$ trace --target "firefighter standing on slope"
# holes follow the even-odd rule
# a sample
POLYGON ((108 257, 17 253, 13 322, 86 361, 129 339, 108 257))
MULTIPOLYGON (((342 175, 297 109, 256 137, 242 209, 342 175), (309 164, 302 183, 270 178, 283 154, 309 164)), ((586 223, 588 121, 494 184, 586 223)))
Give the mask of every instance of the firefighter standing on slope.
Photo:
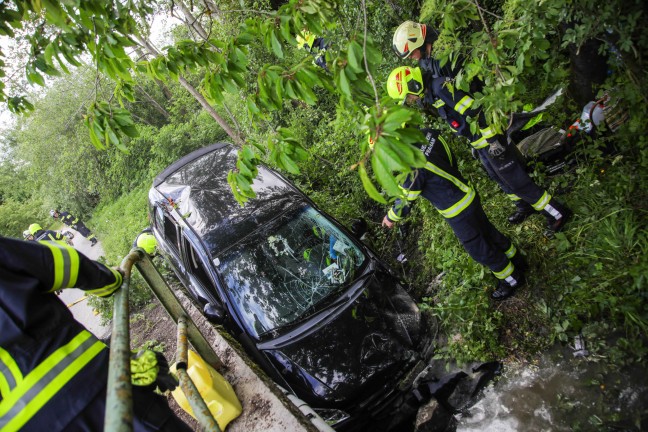
POLYGON ((431 74, 423 73, 419 67, 402 66, 393 70, 388 78, 387 89, 390 97, 406 102, 417 102, 426 108, 431 107, 437 108, 440 116, 449 124, 456 133, 469 139, 471 145, 488 174, 515 203, 518 209, 509 219, 512 223, 520 223, 533 212, 542 212, 547 219, 548 234, 562 230, 572 214, 571 210, 560 203, 531 179, 515 151, 514 146, 508 146, 502 136, 497 134, 494 129, 486 124, 483 113, 473 108, 474 98, 457 89, 451 92, 448 86, 451 82, 444 77, 433 78, 431 74), (468 117, 478 120, 479 133, 472 133, 467 121, 468 117), (532 211, 524 211, 529 206, 532 211))
MULTIPOLYGON (((122 276, 119 272, 86 257, 71 247, 48 241, 36 243, 0 237, 0 363, 0 429, 4 432, 21 431, 103 431, 105 411, 109 353, 106 346, 74 319, 70 311, 52 292, 73 286, 95 295, 105 297, 110 295, 122 285, 122 276)), ((133 387, 134 414, 134 431, 191 431, 186 425, 174 416, 163 397, 155 394, 152 385, 164 391, 173 387, 164 374, 164 366, 151 351, 144 351, 131 358, 132 382, 136 385, 142 384, 149 387, 133 387)))
POLYGON ((424 128, 423 132, 427 141, 420 143, 420 150, 425 156, 427 160, 426 166, 417 170, 409 176, 401 188, 408 201, 397 200, 383 220, 382 225, 389 228, 409 214, 411 205, 420 195, 431 202, 448 223, 467 252, 474 260, 488 267, 499 281, 491 296, 495 300, 503 300, 510 296, 525 283, 523 272, 526 266, 524 260, 512 242, 492 225, 482 208, 478 194, 466 181, 458 170, 456 161, 448 145, 438 131, 424 128))
MULTIPOLYGON (((423 104, 436 107, 441 115, 457 133, 469 139, 490 177, 495 180, 514 202, 517 210, 507 219, 512 224, 519 224, 536 212, 542 211, 548 219, 548 227, 550 231, 560 231, 573 213, 554 199, 549 208, 541 207, 542 201, 538 201, 536 197, 547 197, 543 195, 538 195, 539 187, 535 191, 530 191, 528 184, 533 182, 528 176, 519 171, 526 169, 514 153, 516 149, 501 148, 506 141, 494 134, 485 124, 483 115, 470 109, 474 99, 459 90, 450 93, 444 82, 457 74, 459 68, 451 69, 448 64, 441 68, 438 60, 431 56, 432 47, 439 33, 427 25, 406 21, 396 29, 393 39, 393 48, 400 59, 411 58, 418 61, 422 77, 421 81, 426 88, 423 104), (482 136, 472 134, 466 120, 467 115, 475 119, 475 114, 479 114, 479 120, 482 136), (481 146, 491 147, 490 155, 480 152, 481 146), (502 152, 495 161, 493 155, 502 152), (500 145, 490 146, 496 140, 500 145), (480 139, 485 138, 488 144, 480 139)), ((482 86, 474 80, 470 88, 482 86)))
POLYGON ((79 218, 74 216, 67 212, 59 212, 59 210, 54 209, 49 212, 51 217, 55 219, 60 219, 66 225, 76 230, 80 233, 86 238, 91 241, 91 246, 97 245, 97 240, 95 236, 85 225, 79 218))

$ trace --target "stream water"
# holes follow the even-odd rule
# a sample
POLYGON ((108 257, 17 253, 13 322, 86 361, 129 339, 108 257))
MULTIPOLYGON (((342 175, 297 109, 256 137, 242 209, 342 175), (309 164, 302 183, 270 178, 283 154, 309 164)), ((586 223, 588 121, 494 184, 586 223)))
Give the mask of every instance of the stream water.
POLYGON ((519 431, 639 431, 648 430, 648 378, 645 369, 637 367, 624 369, 618 372, 608 371, 604 363, 593 357, 574 358, 572 349, 564 347, 556 347, 540 357, 537 364, 506 368, 500 378, 486 389, 482 398, 459 417, 457 432, 488 431, 498 432, 519 431))

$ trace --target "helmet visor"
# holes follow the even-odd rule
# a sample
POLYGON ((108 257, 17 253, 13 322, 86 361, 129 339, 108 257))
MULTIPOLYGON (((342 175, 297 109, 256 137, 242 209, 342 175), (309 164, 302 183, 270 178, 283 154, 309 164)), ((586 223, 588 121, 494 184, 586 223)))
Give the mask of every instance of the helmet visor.
POLYGON ((408 47, 408 46, 407 42, 401 51, 396 44, 392 45, 393 50, 400 59, 404 59, 408 57, 410 55, 410 51, 408 47))

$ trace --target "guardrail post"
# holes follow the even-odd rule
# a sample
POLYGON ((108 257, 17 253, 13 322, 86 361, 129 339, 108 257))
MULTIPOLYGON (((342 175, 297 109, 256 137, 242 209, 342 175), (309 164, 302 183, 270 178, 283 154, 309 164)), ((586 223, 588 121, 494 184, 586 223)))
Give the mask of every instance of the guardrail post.
POLYGON ((176 371, 178 376, 181 388, 191 407, 194 416, 204 430, 209 431, 222 432, 218 424, 212 415, 208 407, 187 372, 188 362, 187 320, 187 317, 183 315, 178 320, 177 355, 176 371))
POLYGON ((122 287, 115 292, 111 341, 110 348, 107 397, 106 402, 106 413, 104 421, 104 430, 112 432, 132 432, 133 417, 132 388, 131 381, 130 364, 129 305, 128 299, 131 273, 133 263, 141 259, 143 253, 133 249, 123 260, 120 267, 124 274, 122 287))

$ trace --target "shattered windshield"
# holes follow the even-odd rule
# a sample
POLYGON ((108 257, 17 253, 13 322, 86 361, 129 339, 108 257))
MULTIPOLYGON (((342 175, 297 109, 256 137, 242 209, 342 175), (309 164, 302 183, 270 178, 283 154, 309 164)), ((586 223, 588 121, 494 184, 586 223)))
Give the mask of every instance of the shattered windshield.
POLYGON ((312 314, 329 302, 327 297, 356 278, 365 258, 364 253, 344 234, 320 213, 308 206, 289 214, 280 216, 278 223, 272 223, 270 227, 261 229, 215 259, 215 263, 221 274, 250 329, 259 335, 282 326, 287 325, 312 314))

